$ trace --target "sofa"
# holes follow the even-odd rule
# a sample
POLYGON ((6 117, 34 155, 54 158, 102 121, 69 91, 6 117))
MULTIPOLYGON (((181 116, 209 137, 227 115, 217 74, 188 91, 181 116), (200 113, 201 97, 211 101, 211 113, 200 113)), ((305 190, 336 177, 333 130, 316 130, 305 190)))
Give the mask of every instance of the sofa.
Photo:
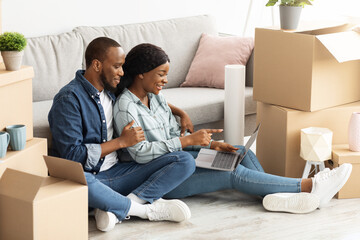
MULTIPOLYGON (((208 128, 223 128, 224 110, 224 99, 225 93, 224 89, 219 89, 203 87, 179 87, 184 81, 197 49, 199 42, 202 33, 217 35, 216 23, 214 17, 206 15, 197 16, 134 24, 130 24, 114 26, 98 27, 82 26, 74 28, 73 31, 59 34, 30 38, 24 53, 23 64, 33 66, 35 74, 33 81, 33 100, 34 136, 48 139, 51 145, 51 135, 48 123, 47 116, 52 104, 53 97, 62 87, 74 78, 76 70, 85 68, 84 52, 89 42, 98 36, 107 36, 119 42, 126 53, 134 46, 140 43, 147 42, 155 44, 163 48, 167 53, 171 61, 171 66, 168 78, 168 83, 162 91, 168 102, 186 111, 192 119, 195 129, 208 128)), ((253 57, 250 57, 247 66, 245 93, 245 118, 244 135, 248 135, 255 128, 256 114, 256 104, 252 99, 252 87, 253 57)), ((223 139, 223 135, 219 134, 214 139, 223 139)))

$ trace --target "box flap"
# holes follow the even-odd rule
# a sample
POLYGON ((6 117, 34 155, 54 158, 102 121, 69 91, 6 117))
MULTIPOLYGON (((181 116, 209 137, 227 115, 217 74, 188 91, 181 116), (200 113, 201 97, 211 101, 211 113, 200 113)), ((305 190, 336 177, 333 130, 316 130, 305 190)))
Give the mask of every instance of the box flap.
POLYGON ((55 157, 47 156, 43 155, 45 156, 43 156, 49 171, 49 175, 53 177, 65 179, 79 183, 85 185, 87 185, 86 179, 84 174, 83 169, 81 164, 77 162, 55 157))
POLYGON ((348 144, 338 144, 332 146, 332 159, 333 161, 339 163, 337 164, 349 163, 356 164, 360 164, 360 152, 355 152, 350 150, 348 144))
POLYGON ((329 51, 335 58, 340 63, 353 60, 360 60, 360 34, 354 31, 348 31, 346 32, 335 33, 316 36, 316 37, 329 51))
POLYGON ((9 196, 31 202, 35 199, 37 193, 44 179, 44 177, 34 175, 23 172, 9 168, 7 168, 2 176, 0 180, 0 194, 3 195, 9 196))

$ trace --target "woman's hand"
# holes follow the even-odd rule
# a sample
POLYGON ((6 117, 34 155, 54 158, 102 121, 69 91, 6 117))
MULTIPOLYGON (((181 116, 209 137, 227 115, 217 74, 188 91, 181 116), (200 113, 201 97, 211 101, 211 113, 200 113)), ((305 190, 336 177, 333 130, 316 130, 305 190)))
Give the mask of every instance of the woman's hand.
POLYGON ((182 111, 184 112, 178 117, 180 117, 181 125, 181 132, 180 136, 184 136, 186 130, 187 130, 191 133, 195 132, 194 131, 194 127, 191 120, 189 116, 186 112, 182 111))
POLYGON ((231 152, 235 152, 240 148, 237 148, 233 146, 230 144, 223 142, 221 142, 213 141, 211 144, 210 148, 218 151, 231 152))
POLYGON ((134 145, 138 143, 139 142, 146 140, 145 139, 144 133, 141 127, 132 127, 135 121, 134 120, 131 122, 123 128, 122 132, 120 137, 118 137, 121 143, 122 147, 129 147, 134 145))
POLYGON ((181 145, 182 143, 182 148, 184 148, 188 146, 193 145, 208 146, 211 140, 212 133, 218 133, 224 131, 221 129, 201 129, 192 134, 182 137, 180 137, 181 145))

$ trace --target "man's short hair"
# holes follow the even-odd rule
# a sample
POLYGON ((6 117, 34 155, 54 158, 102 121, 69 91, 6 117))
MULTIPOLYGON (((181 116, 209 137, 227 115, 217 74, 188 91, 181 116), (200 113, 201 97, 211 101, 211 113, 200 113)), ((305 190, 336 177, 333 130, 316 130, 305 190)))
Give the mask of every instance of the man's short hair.
POLYGON ((107 53, 109 48, 114 47, 122 47, 119 43, 112 39, 107 37, 98 37, 90 42, 86 49, 85 53, 86 69, 88 69, 91 65, 93 60, 96 59, 102 62, 106 59, 107 53))

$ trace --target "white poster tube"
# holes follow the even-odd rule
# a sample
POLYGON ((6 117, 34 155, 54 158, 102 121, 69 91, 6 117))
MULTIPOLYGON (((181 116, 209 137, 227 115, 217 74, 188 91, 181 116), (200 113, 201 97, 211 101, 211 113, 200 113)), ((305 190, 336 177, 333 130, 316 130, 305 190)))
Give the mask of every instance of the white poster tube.
POLYGON ((245 66, 241 65, 225 65, 225 89, 224 112, 224 141, 230 144, 235 145, 243 145, 244 141, 244 112, 245 90, 245 66))

